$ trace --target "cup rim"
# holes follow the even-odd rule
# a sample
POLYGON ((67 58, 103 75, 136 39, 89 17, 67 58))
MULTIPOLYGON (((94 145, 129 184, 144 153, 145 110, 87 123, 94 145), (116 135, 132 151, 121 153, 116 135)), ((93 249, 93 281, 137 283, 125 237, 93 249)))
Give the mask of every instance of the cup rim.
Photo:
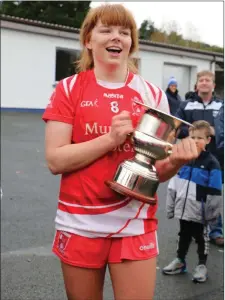
POLYGON ((149 109, 150 110, 154 112, 157 112, 171 118, 172 119, 178 120, 179 121, 184 124, 189 126, 190 127, 195 127, 192 124, 181 119, 170 114, 164 112, 155 108, 153 108, 145 104, 135 100, 134 102, 137 104, 141 105, 147 108, 146 113, 149 109))

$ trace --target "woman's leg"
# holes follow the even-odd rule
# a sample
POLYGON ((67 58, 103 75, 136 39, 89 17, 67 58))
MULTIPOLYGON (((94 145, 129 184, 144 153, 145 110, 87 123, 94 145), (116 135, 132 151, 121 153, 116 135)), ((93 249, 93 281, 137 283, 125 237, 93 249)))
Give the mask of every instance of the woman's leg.
POLYGON ((61 231, 57 231, 53 245, 53 252, 60 258, 65 286, 68 300, 102 300, 103 296, 103 286, 107 261, 107 258, 111 244, 111 241, 103 238, 90 238, 81 236, 67 232, 61 231))
POLYGON ((156 257, 150 259, 144 260, 140 260, 136 261, 126 260, 120 263, 113 263, 109 264, 109 269, 113 287, 114 292, 115 300, 135 300, 139 299, 144 300, 152 300, 154 296, 155 283, 156 279, 156 257))
POLYGON ((93 269, 76 267, 61 262, 62 269, 64 280, 65 287, 68 300, 103 300, 103 289, 105 273, 106 268, 97 269, 93 269))

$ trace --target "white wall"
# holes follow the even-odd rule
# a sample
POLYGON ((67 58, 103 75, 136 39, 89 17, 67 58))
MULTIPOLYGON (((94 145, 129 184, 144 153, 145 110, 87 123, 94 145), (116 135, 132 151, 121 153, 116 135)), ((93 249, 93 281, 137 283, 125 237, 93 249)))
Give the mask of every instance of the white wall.
POLYGON ((32 108, 45 108, 48 102, 48 100, 53 90, 53 85, 55 82, 55 65, 56 47, 60 47, 72 49, 79 49, 79 42, 73 40, 17 31, 2 28, 1 31, 1 107, 32 108))
MULTIPOLYGON (((53 90, 53 85, 55 82, 55 65, 56 47, 72 49, 80 49, 79 41, 72 39, 63 38, 25 32, 2 28, 1 31, 1 106, 9 108, 45 108, 49 98, 53 90)), ((190 90, 194 86, 196 78, 196 74, 199 70, 206 69, 210 69, 210 62, 204 60, 152 52, 140 51, 139 56, 141 60, 140 64, 141 74, 145 79, 161 87, 163 86, 163 66, 164 62, 192 66, 191 71, 190 90)))
POLYGON ((140 65, 141 69, 140 71, 142 76, 147 80, 162 88, 163 88, 163 71, 164 63, 167 63, 180 65, 187 66, 191 67, 190 84, 189 90, 192 90, 196 81, 196 75, 198 71, 205 70, 210 70, 211 64, 210 66, 210 61, 187 57, 183 56, 179 56, 168 54, 158 53, 154 52, 140 51, 139 56, 141 59, 140 65))

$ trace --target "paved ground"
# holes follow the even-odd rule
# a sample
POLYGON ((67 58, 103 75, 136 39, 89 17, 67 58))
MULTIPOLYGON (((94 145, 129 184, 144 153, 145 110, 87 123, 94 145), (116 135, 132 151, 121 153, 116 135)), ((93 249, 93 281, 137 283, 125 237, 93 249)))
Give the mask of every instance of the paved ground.
MULTIPOLYGON (((51 176, 45 165, 43 149, 44 131, 44 125, 40 120, 40 114, 16 113, 4 113, 2 115, 2 149, 1 153, 2 175, 2 189, 3 193, 1 214, 2 224, 1 248, 2 256, 1 268, 2 276, 1 300, 64 300, 65 298, 61 274, 58 261, 51 253, 51 245, 54 231, 53 224, 56 209, 59 177, 51 176)), ((177 224, 174 220, 167 220, 165 214, 165 206, 166 184, 162 184, 159 190, 160 205, 158 213, 159 221, 159 239, 160 255, 158 260, 156 294, 154 300, 223 300, 223 284, 224 280, 223 273, 223 251, 212 245, 208 265, 210 278, 207 283, 199 285, 193 284, 190 279, 192 270, 195 266, 196 260, 196 245, 192 243, 188 259, 189 273, 181 276, 171 277, 161 275, 161 268, 175 256, 177 224)), ((105 287, 105 300, 113 300, 113 296, 109 276, 107 276, 105 287)))

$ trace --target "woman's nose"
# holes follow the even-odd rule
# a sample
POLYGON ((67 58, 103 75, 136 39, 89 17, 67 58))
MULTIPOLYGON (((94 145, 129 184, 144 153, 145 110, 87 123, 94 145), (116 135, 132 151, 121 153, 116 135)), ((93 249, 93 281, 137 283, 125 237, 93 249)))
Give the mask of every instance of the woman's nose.
POLYGON ((115 30, 113 31, 112 32, 112 40, 120 40, 120 36, 119 31, 115 30))

